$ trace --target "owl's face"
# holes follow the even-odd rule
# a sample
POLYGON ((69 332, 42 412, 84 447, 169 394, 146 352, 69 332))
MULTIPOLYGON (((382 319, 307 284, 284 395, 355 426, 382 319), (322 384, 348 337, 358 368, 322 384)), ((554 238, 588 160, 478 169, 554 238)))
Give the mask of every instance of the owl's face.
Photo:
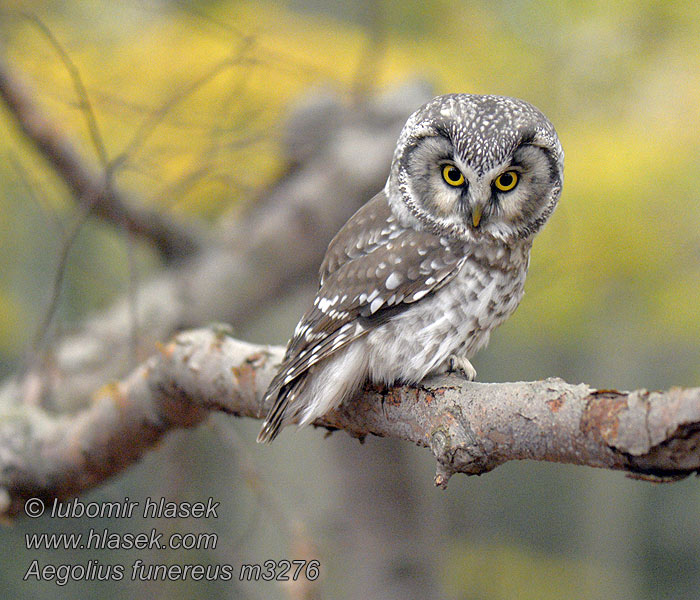
POLYGON ((508 242, 530 237, 539 230, 554 209, 560 195, 563 177, 563 152, 554 128, 542 113, 526 102, 507 97, 454 94, 434 98, 410 117, 399 139, 386 189, 392 209, 404 223, 430 230, 439 235, 478 240, 489 237, 508 242))

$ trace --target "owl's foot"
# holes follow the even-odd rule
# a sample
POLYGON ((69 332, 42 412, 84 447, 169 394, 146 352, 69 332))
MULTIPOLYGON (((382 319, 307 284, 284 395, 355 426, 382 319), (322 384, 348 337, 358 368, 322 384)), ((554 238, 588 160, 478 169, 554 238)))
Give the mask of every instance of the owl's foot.
POLYGON ((469 360, 463 356, 451 355, 444 364, 444 373, 459 373, 465 377, 469 381, 474 381, 477 374, 475 369, 469 360))

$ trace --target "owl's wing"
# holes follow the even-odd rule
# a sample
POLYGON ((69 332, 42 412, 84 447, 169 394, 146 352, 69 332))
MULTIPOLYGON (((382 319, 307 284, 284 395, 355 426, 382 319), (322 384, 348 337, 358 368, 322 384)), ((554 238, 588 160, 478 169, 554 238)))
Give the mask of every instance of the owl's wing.
POLYGON ((330 242, 319 272, 320 287, 328 276, 341 266, 350 261, 369 254, 380 246, 384 246, 403 231, 389 207, 388 200, 385 194, 382 190, 355 213, 338 232, 330 242))
POLYGON ((266 400, 276 395, 276 400, 267 418, 259 439, 273 439, 287 405, 300 389, 298 379, 314 365, 380 324, 392 315, 441 287, 455 276, 465 259, 464 248, 461 243, 426 232, 403 228, 388 218, 390 214, 384 198, 376 197, 353 217, 331 242, 321 269, 321 285, 313 306, 301 319, 289 344, 282 364, 266 393, 266 400), (272 432, 265 436, 266 428, 272 432))

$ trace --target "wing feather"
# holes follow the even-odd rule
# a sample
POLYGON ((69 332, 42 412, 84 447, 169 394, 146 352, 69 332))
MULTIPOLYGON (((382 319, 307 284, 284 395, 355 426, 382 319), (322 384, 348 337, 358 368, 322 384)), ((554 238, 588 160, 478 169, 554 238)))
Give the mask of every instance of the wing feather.
POLYGON ((455 276, 465 260, 465 248, 462 242, 439 237, 431 233, 403 227, 395 222, 383 192, 359 210, 338 233, 330 244, 320 270, 321 285, 313 305, 301 319, 288 346, 282 363, 266 394, 266 401, 277 396, 264 427, 270 429, 274 420, 274 430, 262 439, 272 439, 279 427, 284 411, 302 389, 296 382, 315 365, 384 322, 392 315, 440 288, 455 276))

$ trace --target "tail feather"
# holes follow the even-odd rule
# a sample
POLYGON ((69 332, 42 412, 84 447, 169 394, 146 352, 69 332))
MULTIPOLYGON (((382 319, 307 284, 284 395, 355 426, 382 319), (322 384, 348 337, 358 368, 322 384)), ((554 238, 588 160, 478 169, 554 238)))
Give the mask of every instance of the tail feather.
POLYGON ((276 438, 282 427, 289 423, 296 416, 296 412, 290 413, 289 408, 295 401, 304 385, 305 381, 305 377, 300 377, 289 384, 278 388, 277 392, 274 387, 267 391, 265 402, 277 393, 277 397, 269 411, 264 421, 257 438, 257 443, 270 443, 276 438))

